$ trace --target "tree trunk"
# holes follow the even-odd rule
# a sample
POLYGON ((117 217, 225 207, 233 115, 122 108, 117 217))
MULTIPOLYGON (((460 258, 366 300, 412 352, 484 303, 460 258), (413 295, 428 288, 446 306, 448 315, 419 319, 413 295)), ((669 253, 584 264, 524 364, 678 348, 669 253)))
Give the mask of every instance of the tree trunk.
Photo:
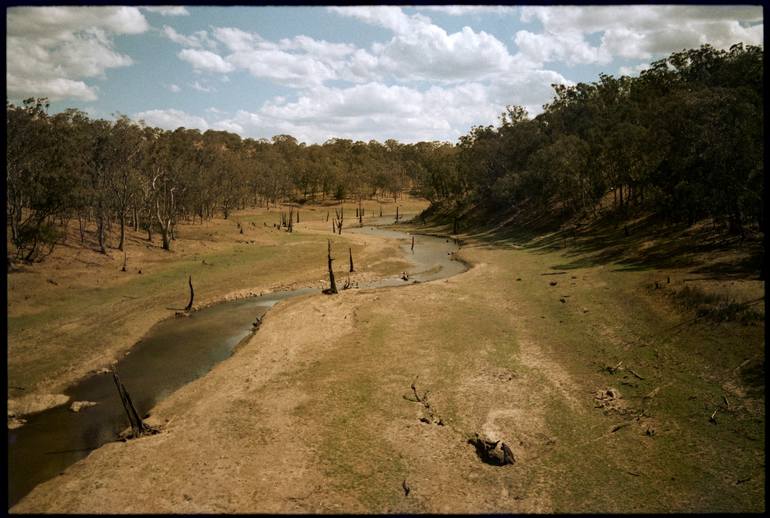
POLYGON ((18 234, 19 236, 18 227, 18 222, 15 214, 12 214, 10 218, 11 223, 12 237, 13 242, 16 243, 18 242, 18 234))
POLYGON ((82 213, 78 210, 78 216, 79 228, 81 244, 85 243, 84 242, 85 236, 85 224, 82 213))
POLYGON ((121 211, 120 218, 120 238, 119 242, 118 249, 122 251, 124 250, 125 232, 125 228, 126 218, 125 211, 121 211))
POLYGON ((328 239, 328 269, 330 280, 330 285, 329 292, 334 294, 338 293, 334 277, 332 266, 332 262, 333 260, 331 256, 331 243, 328 239))
POLYGON ((354 265, 352 255, 352 248, 349 248, 349 272, 354 272, 354 265))
POLYGON ((169 229, 167 226, 161 225, 162 244, 162 248, 165 250, 170 251, 170 234, 169 229))
POLYGON ((98 235, 98 242, 100 251, 102 254, 106 254, 105 235, 105 225, 104 216, 101 208, 97 217, 98 235))

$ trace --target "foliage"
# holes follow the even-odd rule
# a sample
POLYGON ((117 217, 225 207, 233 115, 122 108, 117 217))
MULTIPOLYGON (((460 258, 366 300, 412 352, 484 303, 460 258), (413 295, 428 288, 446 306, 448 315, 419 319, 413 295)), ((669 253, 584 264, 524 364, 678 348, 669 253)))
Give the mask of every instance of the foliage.
POLYGON ((594 209, 606 194, 613 193, 614 208, 623 216, 633 207, 655 212, 671 220, 693 222, 706 216, 727 224, 730 231, 743 234, 745 224, 754 224, 764 230, 763 199, 763 49, 739 44, 724 52, 705 45, 698 49, 679 52, 655 62, 637 78, 601 75, 598 82, 570 86, 554 85, 555 96, 540 115, 531 120, 523 108, 510 106, 500 118, 500 126, 475 127, 458 141, 456 176, 445 172, 438 177, 422 175, 424 193, 445 192, 457 202, 467 197, 493 210, 518 209, 523 204, 541 211, 563 210, 575 214, 594 209))

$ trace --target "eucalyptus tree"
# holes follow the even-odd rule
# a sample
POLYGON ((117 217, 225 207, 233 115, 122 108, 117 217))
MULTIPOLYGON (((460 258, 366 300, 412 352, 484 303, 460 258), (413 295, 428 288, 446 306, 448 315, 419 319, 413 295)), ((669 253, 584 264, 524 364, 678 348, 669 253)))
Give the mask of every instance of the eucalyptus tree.
POLYGON ((14 243, 18 244, 22 213, 25 203, 29 198, 28 189, 30 185, 28 181, 32 171, 41 167, 44 150, 40 142, 41 137, 46 128, 47 122, 46 110, 48 106, 47 98, 29 98, 24 100, 20 107, 7 102, 6 143, 6 210, 7 220, 11 227, 11 238, 14 243))
POLYGON ((72 204, 78 178, 70 132, 63 131, 58 118, 55 122, 43 111, 47 106, 46 99, 26 99, 20 108, 8 103, 7 110, 7 209, 8 219, 12 229, 11 236, 17 255, 27 261, 40 259, 52 251, 58 240, 66 235, 56 225, 56 217, 65 220, 72 204))
POLYGON ((180 201, 186 190, 184 180, 185 168, 193 142, 201 134, 196 130, 188 130, 184 128, 178 128, 175 132, 159 130, 153 141, 149 144, 147 157, 148 163, 148 171, 151 179, 149 183, 154 211, 153 215, 158 223, 162 238, 162 249, 170 250, 174 229, 181 206, 180 201))
POLYGON ((203 135, 203 152, 207 155, 206 160, 208 175, 211 180, 211 190, 216 193, 217 199, 223 214, 224 219, 228 219, 232 210, 239 205, 243 195, 244 183, 239 155, 242 149, 242 144, 239 136, 230 132, 208 130, 203 135))
POLYGON ((124 251, 126 221, 127 213, 135 197, 139 196, 140 189, 139 182, 139 172, 146 152, 147 138, 141 127, 125 116, 120 116, 112 126, 110 134, 114 156, 110 163, 114 169, 108 178, 110 188, 112 192, 114 206, 120 223, 120 233, 118 249, 124 251))

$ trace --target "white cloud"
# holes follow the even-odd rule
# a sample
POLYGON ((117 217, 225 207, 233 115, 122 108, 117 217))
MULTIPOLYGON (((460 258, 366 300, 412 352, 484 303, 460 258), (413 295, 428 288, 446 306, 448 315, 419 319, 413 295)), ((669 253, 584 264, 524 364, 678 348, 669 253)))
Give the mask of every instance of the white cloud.
POLYGON ((569 65, 598 63, 603 64, 609 63, 613 59, 606 49, 592 46, 586 41, 583 34, 577 31, 566 31, 556 34, 537 34, 523 30, 517 32, 514 38, 521 54, 537 66, 542 66, 543 63, 557 61, 564 62, 569 65))
POLYGON ((420 10, 432 11, 455 16, 464 16, 478 14, 510 14, 516 11, 517 7, 498 5, 446 5, 424 6, 420 5, 414 7, 420 10))
POLYGON ((634 66, 623 66, 619 67, 618 74, 622 76, 637 76, 643 71, 650 67, 645 63, 634 66))
POLYGON ((216 91, 211 87, 203 85, 198 81, 197 80, 190 84, 190 86, 194 89, 203 92, 211 92, 216 91))
POLYGON ((349 6, 347 7, 328 7, 330 11, 341 15, 355 18, 367 23, 383 27, 392 31, 397 34, 405 34, 414 30, 418 29, 419 26, 430 24, 430 19, 422 15, 418 14, 410 16, 404 13, 400 7, 394 6, 349 6))
POLYGON ((129 56, 116 52, 111 37, 116 34, 138 34, 147 31, 149 26, 140 11, 133 7, 14 7, 7 10, 6 58, 8 95, 12 97, 43 96, 59 100, 64 99, 93 100, 97 99, 96 88, 86 84, 82 79, 104 77, 107 69, 128 66, 134 63, 129 56))
POLYGON ((170 91, 174 93, 177 93, 181 91, 181 89, 178 85, 174 84, 165 85, 167 86, 165 87, 170 91))
POLYGON ((142 8, 146 11, 162 15, 163 16, 187 16, 190 14, 184 6, 146 6, 142 8))
POLYGON ((203 48, 205 47, 216 50, 217 46, 217 42, 211 39, 208 35, 207 31, 203 30, 197 31, 188 36, 179 33, 172 27, 164 24, 162 31, 165 36, 172 41, 182 46, 194 48, 203 48))
POLYGON ((494 124, 507 102, 501 102, 495 96, 510 103, 516 100, 506 96, 504 85, 496 90, 476 82, 448 87, 433 86, 424 90, 372 82, 344 88, 335 88, 320 86, 308 89, 291 102, 281 98, 273 98, 255 112, 240 110, 232 117, 219 121, 220 127, 229 124, 242 128, 241 135, 257 138, 283 133, 291 134, 302 141, 320 143, 332 137, 362 140, 376 139, 382 141, 393 138, 403 142, 416 142, 422 140, 456 140, 474 124, 494 124))
POLYGON ((226 61, 219 55, 206 50, 188 49, 184 49, 176 55, 181 59, 190 63, 195 70, 218 73, 227 73, 233 71, 235 67, 230 63, 226 61))
POLYGON ((47 79, 35 79, 19 77, 9 74, 6 83, 7 91, 10 97, 46 97, 51 101, 57 101, 65 99, 71 99, 85 101, 93 101, 98 98, 96 88, 88 86, 84 82, 61 78, 47 79))
POLYGON ((213 29, 213 34, 216 39, 226 45, 232 52, 249 51, 255 48, 259 44, 266 41, 255 33, 250 33, 237 28, 221 27, 217 27, 213 29))
POLYGON ((180 127, 184 127, 190 129, 199 129, 204 132, 210 127, 206 120, 201 117, 191 115, 179 110, 171 109, 158 109, 135 113, 132 118, 135 120, 144 120, 150 126, 157 127, 169 130, 174 130, 180 127))
POLYGON ((270 79, 278 83, 296 87, 305 87, 321 84, 326 81, 336 79, 361 80, 349 64, 347 58, 358 51, 353 45, 327 42, 300 35, 275 42, 266 40, 257 34, 230 27, 215 27, 212 32, 215 39, 225 45, 230 52, 224 59, 237 68, 247 70, 253 77, 270 79))
POLYGON ((394 32, 394 37, 386 43, 373 45, 371 55, 359 55, 359 61, 380 74, 387 74, 403 80, 428 80, 447 81, 478 80, 490 75, 505 73, 512 65, 512 58, 506 46, 495 37, 483 31, 478 32, 467 26, 457 32, 449 34, 442 28, 432 23, 430 19, 420 14, 407 15, 397 6, 358 7, 329 7, 332 12, 358 19, 369 24, 381 26, 394 32))
POLYGON ((527 22, 539 22, 544 30, 539 35, 526 30, 517 32, 515 39, 521 53, 534 62, 562 61, 569 64, 582 63, 608 63, 616 57, 648 60, 674 52, 708 43, 717 48, 727 48, 735 43, 762 44, 762 9, 758 6, 667 6, 629 5, 625 6, 527 6, 521 8, 521 20, 527 22), (584 37, 589 34, 601 34, 601 43, 597 46, 590 45, 584 37))
POLYGON ((147 21, 138 9, 134 7, 12 7, 7 9, 7 34, 17 36, 30 36, 38 38, 59 39, 65 38, 72 33, 91 27, 96 27, 115 34, 137 34, 145 32, 150 28, 147 21))
POLYGON ((246 70, 256 78, 267 78, 279 83, 291 85, 297 87, 304 87, 337 78, 337 74, 333 68, 322 61, 307 55, 292 54, 279 50, 253 50, 233 53, 227 57, 229 63, 233 65, 246 70))
POLYGON ((178 56, 191 63, 197 71, 224 73, 236 69, 246 70, 254 77, 268 79, 280 84, 302 89, 323 85, 335 80, 363 83, 393 79, 400 81, 437 81, 448 83, 467 81, 482 81, 510 73, 527 73, 522 68, 532 69, 532 62, 511 55, 505 45, 492 35, 466 27, 459 31, 450 34, 421 14, 406 15, 398 6, 377 6, 373 7, 330 7, 330 11, 391 29, 394 33, 392 39, 384 43, 375 43, 368 49, 358 48, 350 44, 317 40, 304 35, 273 41, 267 40, 258 34, 231 27, 212 27, 211 36, 229 51, 218 55, 201 49, 200 38, 180 35, 169 27, 164 27, 167 37, 187 47, 178 56))
POLYGON ((243 127, 236 123, 231 121, 221 121, 213 123, 212 128, 218 130, 222 131, 226 131, 242 135, 246 133, 243 127))

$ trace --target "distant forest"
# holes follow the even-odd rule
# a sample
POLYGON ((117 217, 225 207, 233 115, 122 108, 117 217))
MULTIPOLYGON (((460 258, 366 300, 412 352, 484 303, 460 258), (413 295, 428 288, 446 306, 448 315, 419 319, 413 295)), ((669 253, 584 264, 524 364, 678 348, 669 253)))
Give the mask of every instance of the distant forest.
POLYGON ((406 190, 443 207, 477 207, 494 212, 522 210, 579 216, 593 213, 600 202, 612 196, 612 209, 622 218, 631 208, 648 210, 667 220, 691 223, 708 217, 731 233, 743 234, 749 226, 764 232, 763 193, 763 48, 738 44, 725 51, 707 45, 653 62, 638 78, 601 75, 598 81, 570 86, 554 85, 555 96, 534 119, 521 107, 508 106, 496 126, 475 126, 457 142, 383 143, 332 139, 322 144, 305 145, 289 135, 257 140, 222 131, 162 130, 119 116, 116 121, 94 120, 76 109, 48 116, 46 99, 29 98, 19 106, 7 102, 7 222, 16 257, 29 261, 42 259, 64 235, 63 226, 76 217, 82 234, 88 222, 95 222, 100 252, 106 253, 108 245, 123 250, 126 226, 161 235, 163 247, 169 250, 178 221, 198 222, 248 206, 266 206, 286 201, 361 199, 383 196, 397 198, 406 190), (120 226, 118 242, 110 245, 105 229, 113 224, 120 226))

